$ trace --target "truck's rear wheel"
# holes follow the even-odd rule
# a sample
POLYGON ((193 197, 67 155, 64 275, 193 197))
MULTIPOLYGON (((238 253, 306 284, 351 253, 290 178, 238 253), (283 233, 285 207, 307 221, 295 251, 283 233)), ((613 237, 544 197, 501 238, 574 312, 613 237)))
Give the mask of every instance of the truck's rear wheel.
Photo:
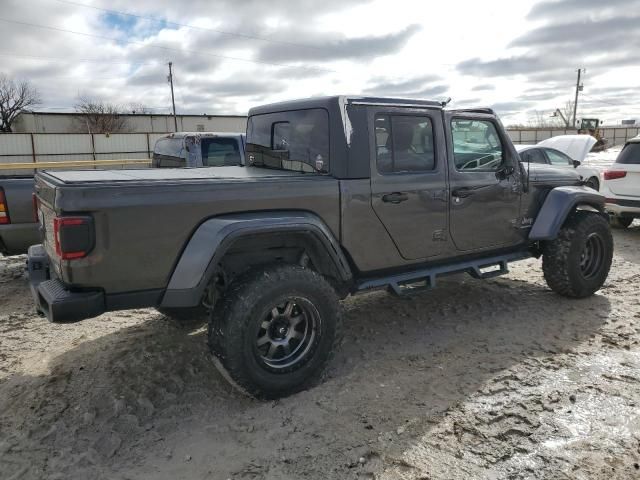
POLYGON ((611 217, 610 222, 611 226, 614 228, 626 229, 627 228, 633 223, 633 217, 622 217, 617 215, 611 217))
POLYGON ((600 214, 586 211, 578 211, 570 218, 561 229, 557 238, 544 244, 543 251, 543 271, 545 279, 549 287, 556 292, 567 297, 582 298, 591 295, 601 287, 606 279, 611 265, 613 252, 613 241, 608 222, 600 214))
POLYGON ((265 398, 274 398, 288 395, 305 388, 317 379, 331 356, 338 340, 341 322, 339 301, 334 290, 324 278, 316 272, 294 265, 281 265, 250 273, 234 281, 212 312, 209 328, 209 346, 217 360, 216 364, 225 376, 244 391, 254 396, 265 398))

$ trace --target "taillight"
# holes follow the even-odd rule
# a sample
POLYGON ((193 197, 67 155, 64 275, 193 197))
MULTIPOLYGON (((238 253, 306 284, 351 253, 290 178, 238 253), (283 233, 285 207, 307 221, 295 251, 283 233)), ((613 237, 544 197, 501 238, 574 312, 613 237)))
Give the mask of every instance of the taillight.
POLYGON ((611 180, 618 179, 626 177, 627 173, 626 171, 618 170, 605 170, 603 174, 605 180, 611 180))
POLYGON ((94 240, 93 221, 91 217, 55 217, 53 220, 53 230, 56 254, 63 260, 69 260, 82 258, 86 256, 94 246, 94 240))
POLYGON ((11 224, 8 207, 6 200, 6 197, 3 189, 0 187, 0 224, 11 224))

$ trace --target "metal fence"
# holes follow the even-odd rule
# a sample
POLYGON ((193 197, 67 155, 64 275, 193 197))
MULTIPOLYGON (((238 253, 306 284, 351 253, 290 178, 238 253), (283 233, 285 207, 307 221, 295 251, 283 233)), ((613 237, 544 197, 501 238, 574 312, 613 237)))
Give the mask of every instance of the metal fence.
MULTIPOLYGON (((507 131, 513 142, 517 144, 535 144, 543 140, 560 135, 570 135, 579 133, 574 129, 509 129, 507 131)), ((602 136, 607 139, 607 146, 618 146, 622 145, 628 140, 640 134, 640 128, 613 128, 601 128, 600 131, 602 136)))
MULTIPOLYGON (((0 134, 0 163, 33 163, 36 168, 38 163, 47 162, 109 160, 134 159, 150 159, 157 139, 161 137, 166 133, 107 134, 18 134, 0 134)), ((1 174, 27 174, 32 170, 4 170, 1 174)), ((123 166, 116 167, 112 166, 108 168, 132 168, 123 166)))
MULTIPOLYGON (((93 160, 150 159, 156 140, 167 133, 88 134, 67 134, 13 133, 11 134, 0 134, 0 163, 30 163, 68 161, 93 160)), ((519 144, 533 144, 554 136, 578 133, 572 129, 515 129, 507 131, 513 142, 519 144)), ((622 145, 629 139, 640 134, 640 128, 604 128, 600 130, 610 146, 622 145)), ((20 171, 3 170, 3 174, 27 173, 24 170, 20 171)))

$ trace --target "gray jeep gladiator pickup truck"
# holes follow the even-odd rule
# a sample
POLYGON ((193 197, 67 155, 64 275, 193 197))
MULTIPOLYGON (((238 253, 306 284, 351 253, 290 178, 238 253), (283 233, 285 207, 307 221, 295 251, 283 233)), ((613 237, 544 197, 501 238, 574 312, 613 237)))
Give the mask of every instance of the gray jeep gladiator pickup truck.
POLYGON ((541 256, 544 275, 550 288, 561 295, 577 298, 589 296, 601 287, 610 269, 613 247, 602 194, 582 185, 575 171, 522 163, 497 117, 490 109, 447 110, 438 102, 379 98, 334 96, 272 104, 250 110, 247 129, 247 166, 192 169, 46 172, 37 174, 36 189, 44 242, 29 249, 28 268, 36 306, 52 321, 76 321, 120 309, 152 307, 178 313, 203 305, 209 312, 209 345, 217 364, 233 383, 256 397, 277 397, 299 391, 319 376, 338 341, 341 321, 339 298, 382 287, 400 295, 435 286, 438 276, 464 271, 479 279, 506 273, 508 261, 541 256))

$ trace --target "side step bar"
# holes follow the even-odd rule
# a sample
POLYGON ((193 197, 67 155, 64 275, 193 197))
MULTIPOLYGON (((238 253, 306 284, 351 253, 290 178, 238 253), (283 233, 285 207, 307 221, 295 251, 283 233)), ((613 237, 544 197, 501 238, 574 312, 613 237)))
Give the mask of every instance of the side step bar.
POLYGON ((367 279, 356 285, 356 292, 382 288, 386 288, 396 295, 404 295, 436 287, 436 278, 443 275, 466 272, 474 278, 481 279, 491 278, 508 273, 508 262, 520 260, 531 257, 530 253, 526 251, 520 251, 493 257, 476 259, 467 261, 431 267, 404 273, 371 279, 367 279))

